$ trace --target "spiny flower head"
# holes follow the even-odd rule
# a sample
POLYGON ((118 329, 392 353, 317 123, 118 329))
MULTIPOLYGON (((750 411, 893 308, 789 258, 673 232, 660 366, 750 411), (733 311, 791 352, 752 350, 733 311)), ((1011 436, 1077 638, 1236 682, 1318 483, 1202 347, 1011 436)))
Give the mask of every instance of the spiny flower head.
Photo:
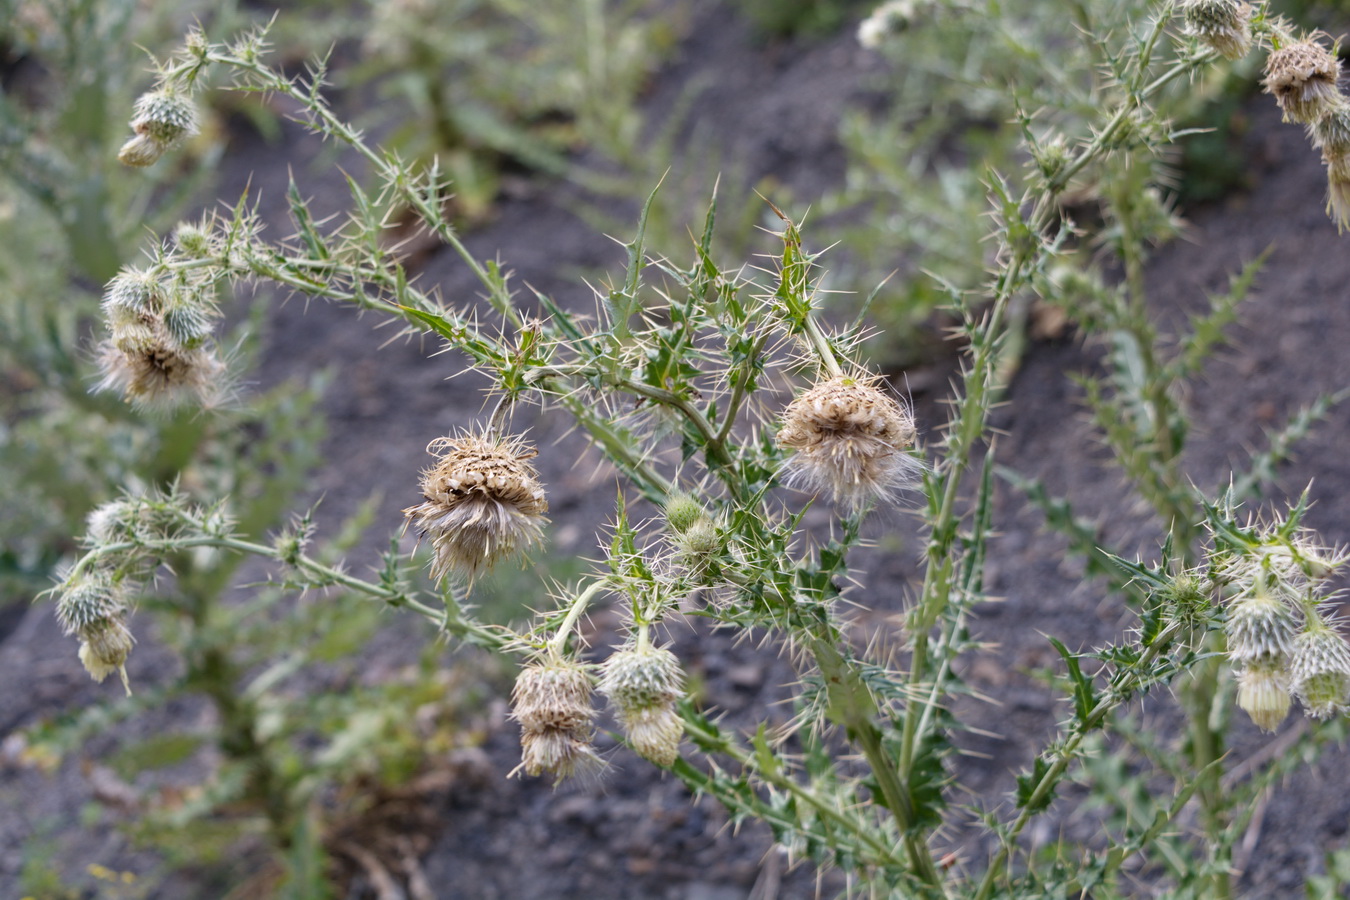
POLYGON ((684 533, 700 519, 706 518, 706 512, 703 506, 694 495, 686 492, 679 492, 671 495, 667 500, 665 506, 666 519, 672 531, 678 534, 684 533))
POLYGON ((1268 56, 1263 83, 1265 91, 1272 94, 1283 111, 1285 120, 1311 124, 1335 108, 1340 98, 1338 86, 1340 63, 1335 54, 1327 49, 1313 36, 1274 51, 1268 56))
POLYGON ((191 100, 180 91, 168 88, 162 88, 141 95, 135 103, 131 125, 136 133, 150 138, 168 149, 199 131, 197 112, 191 100))
POLYGON ((1239 662, 1252 662, 1284 658, 1291 651, 1299 628, 1299 623, 1294 613, 1279 595, 1258 585, 1236 597, 1230 602, 1225 630, 1229 658, 1239 662))
POLYGON ((663 766, 672 765, 678 756, 678 746, 684 727, 674 705, 683 695, 684 676, 678 658, 668 650, 641 643, 636 646, 616 652, 604 663, 600 688, 614 706, 617 716, 635 751, 644 758, 663 766))
POLYGON ((1319 618, 1313 618, 1296 640, 1292 652, 1289 672, 1291 689, 1300 699, 1308 715, 1317 718, 1324 718, 1346 709, 1350 698, 1350 649, 1343 638, 1330 624, 1319 618))
POLYGON ((513 709, 511 715, 521 726, 522 761, 519 768, 529 775, 536 776, 546 771, 563 778, 598 771, 604 764, 591 744, 595 711, 591 701, 592 691, 590 676, 581 664, 565 659, 548 659, 527 666, 519 673, 512 695, 513 709))
POLYGON ((61 595, 57 603, 56 614, 65 634, 80 638, 79 659, 94 680, 101 682, 113 671, 122 671, 125 682, 124 664, 135 641, 125 623, 129 610, 124 586, 105 570, 94 569, 69 578, 60 588, 61 595))
POLYGON ((439 463, 424 472, 421 484, 425 502, 404 510, 405 517, 414 522, 421 536, 431 539, 435 553, 431 569, 433 578, 440 580, 454 571, 466 576, 470 581, 502 559, 542 539, 542 526, 548 506, 534 466, 527 461, 535 455, 534 449, 517 440, 465 434, 458 437, 442 437, 429 444, 428 451, 439 456, 439 463))
POLYGON ((1286 669, 1280 660, 1252 661, 1238 670, 1238 704, 1262 731, 1273 732, 1288 714, 1291 702, 1286 669))
POLYGON ((785 482, 790 486, 826 492, 844 504, 856 509, 872 498, 891 500, 898 491, 913 486, 924 466, 904 452, 915 440, 914 420, 906 408, 866 380, 848 376, 837 376, 806 391, 785 409, 777 438, 778 444, 795 452, 784 467, 785 482))
POLYGON ((125 672, 125 663, 134 644, 132 633, 121 618, 111 618, 82 632, 78 656, 85 669, 95 681, 101 683, 113 672, 125 672))
POLYGON ((1252 36, 1250 26, 1250 6, 1237 0, 1185 0, 1182 9, 1187 31, 1229 60, 1239 60, 1251 50, 1252 36))

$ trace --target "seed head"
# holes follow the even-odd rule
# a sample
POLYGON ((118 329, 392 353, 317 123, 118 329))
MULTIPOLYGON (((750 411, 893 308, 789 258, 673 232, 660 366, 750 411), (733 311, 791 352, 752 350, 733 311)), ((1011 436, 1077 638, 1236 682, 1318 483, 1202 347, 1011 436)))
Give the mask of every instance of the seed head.
POLYGON ((1339 59, 1314 38, 1309 38, 1274 51, 1268 56, 1263 83, 1265 91, 1272 94, 1283 111, 1285 120, 1312 125, 1325 114, 1333 110, 1341 98, 1337 84, 1340 72, 1339 59))
POLYGON ((675 708, 676 701, 682 697, 684 676, 678 658, 668 650, 642 644, 615 653, 604 663, 600 688, 614 706, 617 716, 635 751, 644 758, 663 766, 672 765, 678 756, 679 741, 683 733, 683 724, 675 708))
POLYGON ((1292 691, 1299 696, 1307 714, 1315 718, 1325 718, 1346 709, 1350 694, 1350 649, 1343 638, 1329 624, 1315 619, 1296 640, 1291 654, 1290 679, 1292 691))
POLYGON ((521 725, 522 761, 519 768, 529 775, 536 776, 546 771, 563 778, 598 771, 604 764, 591 744, 595 711, 592 705, 590 677, 581 665, 567 660, 551 660, 530 665, 521 670, 514 688, 512 717, 521 725))
POLYGON ((1273 732, 1288 714, 1291 703, 1286 671, 1279 662, 1268 660, 1246 664, 1238 672, 1238 704, 1262 731, 1273 732))
POLYGON ((135 103, 131 125, 136 133, 158 143, 166 151, 188 137, 196 134, 199 128, 196 110, 190 99, 180 92, 170 89, 160 89, 141 95, 135 103))
POLYGON ((784 467, 785 482, 790 486, 829 494, 837 501, 856 509, 872 498, 891 500, 898 491, 912 487, 924 466, 904 452, 915 440, 914 420, 905 407, 870 384, 853 377, 839 376, 807 390, 786 408, 777 437, 778 444, 795 452, 784 467))
POLYGON ((1299 623, 1288 605, 1277 595, 1258 585, 1231 600, 1225 628, 1229 658, 1237 662, 1250 663, 1281 659, 1292 651, 1298 631, 1299 623))
POLYGON ((1229 60, 1236 60, 1245 56, 1251 49, 1250 8, 1247 4, 1233 0, 1185 0, 1182 11, 1188 32, 1229 60))
POLYGON ((435 555, 430 572, 437 581, 456 571, 472 581, 478 574, 528 546, 541 541, 547 503, 535 469, 528 461, 536 452, 521 442, 466 434, 459 437, 444 437, 431 442, 427 451, 439 456, 439 463, 424 472, 421 484, 425 502, 404 510, 405 517, 415 523, 420 535, 431 539, 435 555))
POLYGON ((183 349, 167 336, 160 322, 157 327, 140 330, 127 329, 118 341, 110 341, 100 348, 98 362, 103 376, 96 390, 116 390, 128 401, 141 408, 163 411, 174 410, 190 403, 204 407, 214 405, 224 393, 224 364, 207 348, 183 349))

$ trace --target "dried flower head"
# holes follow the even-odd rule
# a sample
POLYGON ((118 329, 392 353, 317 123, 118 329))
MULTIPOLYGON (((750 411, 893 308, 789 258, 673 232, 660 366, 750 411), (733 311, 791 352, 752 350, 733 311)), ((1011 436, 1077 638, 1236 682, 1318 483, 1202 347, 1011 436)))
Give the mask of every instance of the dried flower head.
POLYGON ((613 704, 617 716, 635 751, 644 758, 663 766, 672 765, 678 756, 679 741, 683 734, 683 724, 674 705, 683 695, 684 676, 678 658, 668 650, 644 643, 615 653, 604 663, 600 688, 613 704))
POLYGON ((1314 619, 1297 639, 1292 650, 1290 668, 1290 688, 1298 696, 1308 715, 1317 718, 1324 718, 1346 709, 1350 698, 1350 647, 1331 625, 1319 619, 1314 619))
POLYGON ((580 664, 566 660, 551 660, 527 666, 520 672, 513 690, 513 709, 511 715, 521 726, 522 759, 519 769, 534 777, 548 771, 562 778, 594 773, 604 766, 591 744, 595 714, 591 699, 591 678, 580 664))
POLYGON ((1182 9, 1187 31, 1227 59, 1234 60, 1242 58, 1250 51, 1253 42, 1250 25, 1251 10, 1248 4, 1232 0, 1185 0, 1182 9))
POLYGON ((1274 51, 1268 56, 1263 83, 1265 91, 1272 94, 1283 111, 1285 120, 1308 124, 1314 123, 1325 114, 1333 110, 1341 98, 1338 87, 1340 64, 1335 54, 1328 50, 1313 36, 1274 51))
POLYGON ((439 456, 439 463, 424 472, 421 484, 425 502, 404 510, 404 516, 415 523, 420 535, 431 539, 435 555, 431 569, 433 578, 440 580, 452 572, 463 574, 470 580, 502 559, 542 539, 542 526, 548 506, 535 469, 528 461, 536 452, 520 441, 467 434, 457 437, 443 437, 431 442, 427 451, 439 456))
POLYGON ((778 444, 795 452, 783 469, 787 485, 830 493, 836 500, 856 509, 872 498, 890 500, 900 490, 912 487, 924 466, 904 452, 916 438, 913 418, 904 406, 863 379, 839 376, 819 384, 802 394, 786 408, 777 437, 778 444))
POLYGON ((1262 731, 1273 732, 1287 715, 1291 704, 1291 698, 1284 666, 1278 661, 1252 662, 1238 670, 1238 704, 1262 731))
POLYGON ((134 638, 122 618, 111 618, 81 632, 81 642, 78 654, 80 661, 93 679, 101 683, 110 674, 116 671, 124 671, 124 665, 134 644, 134 638))
POLYGON ((98 362, 103 376, 96 389, 117 391, 128 401, 141 408, 165 411, 179 408, 190 403, 206 407, 214 405, 225 393, 225 366, 211 350, 205 348, 181 349, 164 333, 161 326, 144 332, 128 330, 122 335, 121 346, 111 341, 99 348, 98 362))

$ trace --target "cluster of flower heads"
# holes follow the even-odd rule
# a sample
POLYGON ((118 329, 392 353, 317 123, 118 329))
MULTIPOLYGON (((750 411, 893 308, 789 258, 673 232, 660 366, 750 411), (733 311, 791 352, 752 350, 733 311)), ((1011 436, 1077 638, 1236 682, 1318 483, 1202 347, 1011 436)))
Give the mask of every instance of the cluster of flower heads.
POLYGON ((103 377, 97 388, 116 391, 138 407, 166 410, 192 403, 210 407, 223 396, 225 366, 217 356, 212 341, 214 326, 219 314, 209 288, 149 271, 126 269, 110 281, 105 289, 103 311, 109 338, 98 348, 98 361, 103 377))
MULTIPOLYGON (((1314 148, 1320 150, 1328 172, 1328 211, 1341 231, 1350 226, 1350 100, 1340 90, 1341 67, 1336 46, 1329 48, 1325 45, 1326 36, 1316 32, 1299 38, 1282 30, 1278 23, 1268 22, 1271 50, 1266 60, 1263 83, 1265 91, 1273 95, 1287 121, 1305 125, 1314 148)), ((1244 57, 1253 48, 1252 6, 1238 0, 1185 0, 1181 8, 1188 32, 1231 61, 1244 57)))
POLYGON ((199 131, 197 112, 190 98, 178 89, 165 86, 142 95, 136 102, 131 123, 135 135, 124 144, 118 154, 119 160, 130 167, 145 167, 157 162, 166 152, 178 146, 199 131))
POLYGON ((1322 547, 1307 532, 1288 537, 1276 529, 1262 532, 1256 545, 1220 565, 1217 576, 1231 588, 1225 625, 1228 657, 1236 666, 1239 705, 1264 731, 1273 731, 1286 716, 1295 696, 1310 717, 1324 718, 1350 709, 1350 649, 1329 610, 1333 597, 1322 588, 1326 578, 1348 560, 1345 552, 1322 547))
POLYGON ((905 406, 875 386, 874 379, 841 375, 820 383, 800 395, 784 411, 777 437, 779 445, 794 452, 782 471, 788 486, 826 493, 845 506, 856 509, 875 499, 893 501, 899 491, 914 487, 925 468, 923 463, 906 452, 914 443, 916 432, 913 417, 905 406))
POLYGON ((146 547, 179 533, 187 519, 196 518, 213 534, 225 534, 234 526, 222 507, 194 511, 193 515, 184 516, 185 497, 173 493, 124 498, 98 506, 87 519, 84 542, 90 552, 52 591, 58 595, 55 613, 65 633, 79 638, 79 659, 94 680, 101 682, 112 672, 119 672, 125 686, 128 681, 124 666, 135 642, 128 624, 134 600, 160 559, 146 547))

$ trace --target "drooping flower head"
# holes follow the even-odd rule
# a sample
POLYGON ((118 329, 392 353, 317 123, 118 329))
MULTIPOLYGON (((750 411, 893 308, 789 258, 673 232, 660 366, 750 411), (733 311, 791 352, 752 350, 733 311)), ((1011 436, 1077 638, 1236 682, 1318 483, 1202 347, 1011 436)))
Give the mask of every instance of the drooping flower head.
POLYGON ((65 634, 80 638, 79 659, 94 680, 101 682, 114 671, 121 672, 125 684, 126 678, 124 666, 135 641, 126 623, 129 610, 125 587, 108 572, 96 569, 70 578, 60 588, 61 595, 57 603, 56 614, 65 634))
POLYGON ((1290 688, 1299 697, 1309 717, 1324 718, 1350 708, 1350 647, 1334 627, 1320 619, 1310 619, 1303 633, 1296 639, 1291 657, 1290 672, 1290 688))
POLYGON ((1338 87, 1340 64, 1336 55, 1327 49, 1313 36, 1273 51, 1268 58, 1263 83, 1265 91, 1272 94, 1283 111, 1285 120, 1311 125, 1334 108, 1341 99, 1338 87))
POLYGON ((435 554, 431 569, 433 578, 439 580, 454 572, 472 579, 504 558, 540 541, 548 505, 535 469, 529 461, 536 452, 520 441, 468 434, 437 439, 428 446, 428 452, 439 456, 439 463, 424 472, 421 484, 425 502, 404 510, 405 517, 415 523, 420 535, 431 540, 435 554))
POLYGON ((511 715, 521 726, 522 760, 519 769, 533 777, 548 771, 562 778, 596 773, 605 765, 592 746, 594 711, 590 677, 582 665, 564 658, 537 662, 522 669, 513 688, 511 715))
POLYGON ((1187 31, 1229 60, 1238 60, 1250 51, 1253 42, 1250 26, 1250 6, 1237 0, 1185 0, 1182 9, 1187 31))
POLYGON ((153 164, 165 153, 198 131, 198 117, 192 101, 180 91, 165 88, 145 93, 136 101, 131 126, 136 133, 119 151, 118 159, 128 166, 141 167, 153 164))
POLYGON ((635 751, 644 758, 663 766, 672 765, 678 756, 679 741, 683 733, 683 724, 674 705, 683 695, 684 675, 678 659, 671 651, 645 643, 615 652, 604 662, 600 688, 613 704, 617 716, 635 751))
POLYGON ((924 465, 904 452, 915 440, 915 423, 907 408, 862 378, 839 376, 819 384, 799 396, 785 409, 777 437, 779 445, 795 452, 783 469, 787 485, 825 493, 855 509, 871 499, 891 500, 898 491, 914 486, 924 465))
POLYGON ((1268 660, 1249 663, 1238 670, 1238 704, 1262 731, 1273 732, 1286 717, 1291 705, 1291 698, 1286 669, 1282 661, 1268 660))

